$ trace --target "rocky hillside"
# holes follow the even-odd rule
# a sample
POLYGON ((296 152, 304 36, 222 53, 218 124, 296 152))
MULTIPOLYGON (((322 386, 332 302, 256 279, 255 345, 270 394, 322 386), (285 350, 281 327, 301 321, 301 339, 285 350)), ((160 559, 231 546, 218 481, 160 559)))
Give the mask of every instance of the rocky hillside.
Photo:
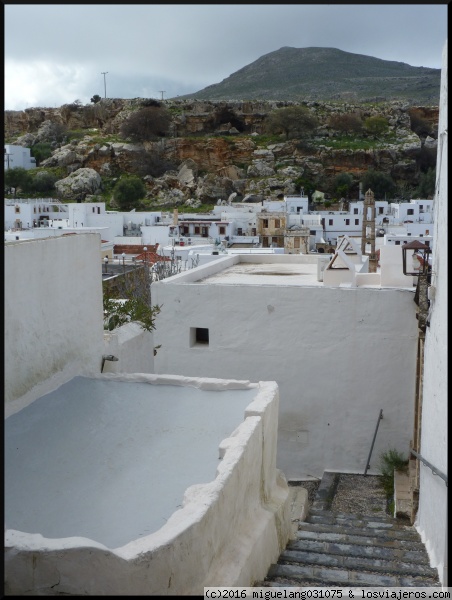
POLYGON ((187 207, 227 200, 233 193, 236 200, 258 201, 273 198, 280 194, 294 194, 308 182, 318 189, 329 191, 336 175, 347 172, 354 177, 353 197, 357 197, 359 179, 370 169, 390 175, 397 184, 401 194, 409 194, 417 185, 426 160, 434 167, 438 118, 438 106, 419 106, 414 108, 399 102, 383 104, 365 104, 312 102, 305 104, 320 123, 313 136, 307 139, 286 139, 280 135, 265 134, 265 119, 276 109, 295 104, 288 102, 254 102, 164 101, 163 105, 171 114, 170 134, 156 141, 133 143, 120 136, 120 125, 134 112, 145 104, 144 100, 105 99, 96 104, 82 106, 75 103, 57 108, 36 108, 5 112, 5 143, 19 144, 28 147, 45 144, 51 148, 51 155, 40 163, 38 171, 49 172, 57 177, 56 191, 63 200, 105 199, 109 206, 114 185, 122 175, 137 174, 146 184, 146 198, 138 208, 183 206, 187 207), (372 116, 383 116, 389 124, 389 130, 378 139, 364 134, 347 135, 331 127, 331 116, 345 113, 359 114, 362 119, 372 116))
POLYGON ((304 48, 284 47, 278 50, 265 55, 231 75, 218 84, 211 85, 200 91, 181 97, 202 100, 230 100, 234 99, 311 101, 339 100, 351 102, 385 101, 402 100, 411 104, 438 104, 440 88, 440 69, 416 67, 400 62, 383 60, 368 56, 346 52, 337 49, 316 47, 304 48))

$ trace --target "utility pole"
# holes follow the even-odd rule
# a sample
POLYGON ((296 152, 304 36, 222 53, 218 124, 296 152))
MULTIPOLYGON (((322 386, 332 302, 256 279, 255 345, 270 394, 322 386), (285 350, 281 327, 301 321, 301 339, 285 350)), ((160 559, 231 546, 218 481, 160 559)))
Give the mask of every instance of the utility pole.
POLYGON ((162 101, 164 99, 163 96, 163 95, 166 91, 158 91, 162 94, 161 99, 162 101))
POLYGON ((108 72, 101 72, 101 73, 104 77, 104 96, 106 99, 106 77, 105 77, 108 72))
POLYGON ((9 153, 6 153, 5 151, 5 155, 7 159, 7 170, 11 169, 10 168, 10 156, 13 154, 9 153))

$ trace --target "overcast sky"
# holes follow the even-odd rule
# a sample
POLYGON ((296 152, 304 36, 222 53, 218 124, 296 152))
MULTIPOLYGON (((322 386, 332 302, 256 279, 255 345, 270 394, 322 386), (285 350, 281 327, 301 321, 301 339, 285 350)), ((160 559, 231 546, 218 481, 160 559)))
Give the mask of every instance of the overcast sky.
POLYGON ((94 94, 106 95, 111 98, 170 98, 200 90, 225 78, 264 55, 286 46, 297 48, 328 47, 416 66, 441 68, 443 48, 447 38, 447 4, 340 5, 322 4, 220 4, 216 5, 146 4, 17 5, 5 3, 5 110, 22 110, 28 107, 56 107, 78 100, 87 105, 94 94))

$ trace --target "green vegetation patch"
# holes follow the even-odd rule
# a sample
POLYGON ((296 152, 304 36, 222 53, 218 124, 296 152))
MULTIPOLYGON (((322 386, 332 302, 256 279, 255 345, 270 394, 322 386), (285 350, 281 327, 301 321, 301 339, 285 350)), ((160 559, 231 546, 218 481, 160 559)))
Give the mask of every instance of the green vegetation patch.
POLYGON ((388 451, 381 454, 380 457, 379 468, 381 475, 380 484, 386 496, 387 502, 387 512, 392 515, 394 510, 394 470, 407 472, 408 466, 408 459, 401 453, 395 449, 389 449, 388 451))

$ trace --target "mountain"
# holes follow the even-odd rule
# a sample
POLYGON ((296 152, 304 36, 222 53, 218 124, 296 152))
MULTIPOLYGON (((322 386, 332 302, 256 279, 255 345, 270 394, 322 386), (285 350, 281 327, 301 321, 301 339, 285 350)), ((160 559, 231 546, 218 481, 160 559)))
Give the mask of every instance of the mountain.
POLYGON ((364 55, 351 53, 333 48, 314 47, 302 48, 283 47, 278 50, 265 55, 231 75, 218 84, 211 85, 197 92, 179 97, 180 99, 219 100, 332 101, 351 101, 355 102, 403 100, 412 104, 439 104, 441 69, 410 66, 405 63, 380 59, 364 55))

